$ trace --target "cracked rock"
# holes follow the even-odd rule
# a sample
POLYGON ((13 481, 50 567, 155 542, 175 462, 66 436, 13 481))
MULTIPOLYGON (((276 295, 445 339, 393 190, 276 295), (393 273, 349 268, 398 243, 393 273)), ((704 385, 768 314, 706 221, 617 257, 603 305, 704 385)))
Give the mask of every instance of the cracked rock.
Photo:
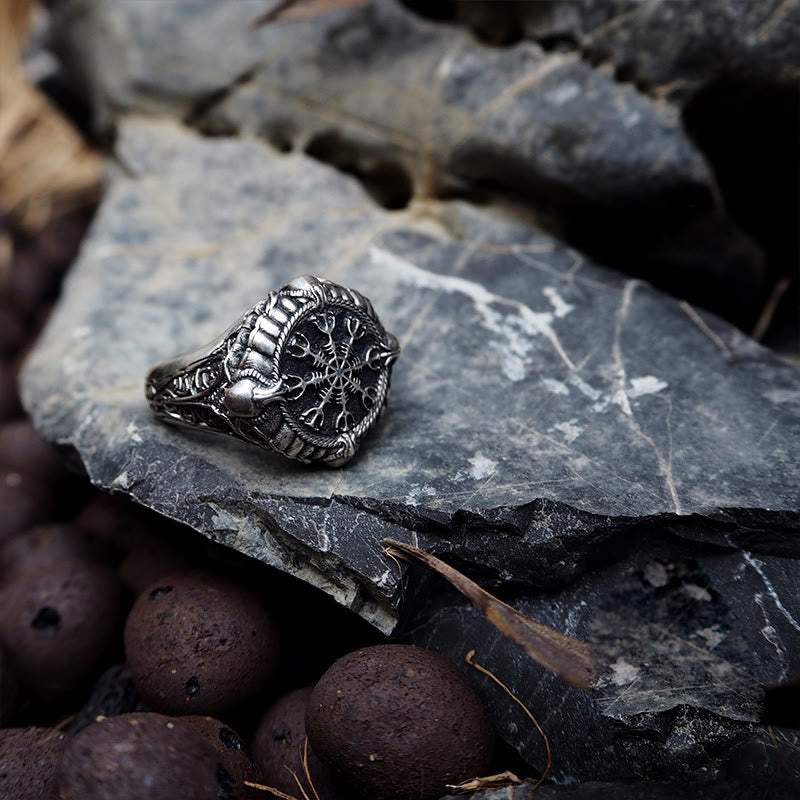
MULTIPOLYGON (((746 547, 729 518, 663 517, 621 525, 590 555, 583 547, 571 553, 568 539, 560 543, 568 559, 583 557, 589 569, 566 585, 541 591, 538 570, 524 572, 507 541, 535 536, 534 529, 545 525, 564 530, 565 514, 578 523, 573 511, 546 504, 529 509, 528 529, 508 527, 480 533, 480 527, 439 547, 438 555, 454 564, 479 551, 496 554, 495 563, 469 569, 502 598, 536 620, 595 644, 608 668, 592 693, 566 686, 508 642, 460 596, 437 579, 408 581, 419 588, 414 612, 403 622, 405 640, 436 650, 462 666, 468 653, 510 687, 536 718, 548 736, 553 755, 552 778, 562 786, 592 780, 681 782, 727 780, 789 782, 799 769, 797 730, 761 726, 765 684, 775 683, 800 671, 800 603, 792 586, 797 576, 796 520, 779 532, 764 513, 759 537, 749 534, 746 547)), ((502 736, 539 770, 547 759, 540 732, 495 684, 474 672, 469 676, 491 710, 502 736)))
MULTIPOLYGON (((263 12, 263 3, 186 0, 164 4, 132 3, 121 0, 68 0, 54 19, 54 41, 73 74, 81 77, 98 116, 107 119, 119 108, 162 112, 189 120, 193 126, 211 135, 255 134, 283 149, 301 148, 373 184, 395 183, 385 202, 402 206, 409 196, 450 195, 490 187, 532 208, 567 240, 593 256, 738 321, 750 318, 761 300, 764 277, 763 253, 727 216, 705 159, 682 130, 679 111, 615 80, 609 70, 594 69, 576 53, 546 52, 532 40, 501 49, 485 47, 457 27, 427 22, 391 0, 382 0, 295 24, 269 25, 253 31, 249 24, 263 12)), ((587 12, 575 24, 609 16, 587 12)), ((663 47, 649 43, 647 51, 657 57, 663 47)))
MULTIPOLYGON (((355 181, 301 155, 280 156, 254 142, 202 139, 174 122, 131 119, 121 127, 120 153, 137 177, 119 177, 110 187, 54 317, 24 373, 23 400, 44 434, 77 450, 93 480, 322 587, 385 629, 393 627, 398 600, 396 576, 380 555, 379 539, 417 534, 423 546, 450 529, 456 512, 469 515, 458 524, 526 525, 524 508, 535 497, 546 497, 591 514, 577 524, 576 547, 588 553, 626 516, 709 514, 726 507, 733 535, 749 522, 745 508, 772 508, 764 520, 791 526, 798 506, 794 468, 800 455, 800 379, 796 372, 723 322, 676 302, 648 286, 591 264, 553 239, 462 202, 443 204, 430 217, 416 211, 389 214, 373 204, 355 181), (389 413, 352 465, 340 471, 299 469, 261 451, 224 438, 168 428, 152 416, 143 396, 143 378, 150 365, 209 340, 271 289, 302 273, 322 274, 367 291, 388 330, 398 335, 404 350, 395 368, 389 413), (463 237, 456 240, 438 221, 447 217, 463 237)), ((548 554, 542 567, 564 581, 584 567, 558 544, 573 523, 568 514, 560 531, 533 524, 548 554)))
POLYGON ((756 2, 739 2, 735 0, 648 0, 539 0, 535 3, 498 3, 494 0, 454 0, 455 17, 483 38, 491 39, 493 33, 506 42, 526 38, 566 50, 579 49, 592 60, 613 63, 621 79, 634 82, 650 91, 681 101, 724 73, 795 86, 800 73, 800 48, 797 35, 800 28, 800 7, 789 0, 760 0, 756 2))
MULTIPOLYGON (((613 668, 593 696, 563 686, 507 644, 437 581, 412 572, 418 592, 399 633, 461 661, 468 648, 528 703, 552 739, 556 780, 747 780, 760 774, 781 781, 797 750, 796 734, 775 729, 776 747, 759 724, 763 685, 798 673, 800 610, 797 603, 800 433, 800 374, 717 317, 592 261, 497 206, 426 198, 390 212, 372 200, 363 177, 382 159, 416 164, 425 141, 442 142, 436 173, 477 181, 514 173, 560 199, 586 195, 600 205, 646 181, 682 203, 684 188, 696 199, 705 243, 732 230, 713 195, 706 165, 663 109, 574 59, 547 57, 533 44, 496 52, 473 44, 456 31, 423 23, 387 2, 291 28, 267 28, 239 47, 220 47, 261 4, 214 4, 219 57, 193 73, 194 53, 209 36, 204 14, 179 22, 196 3, 157 4, 174 16, 171 61, 155 59, 161 34, 150 4, 118 3, 115 13, 131 15, 124 40, 137 46, 119 62, 123 92, 100 87, 116 104, 186 114, 194 127, 226 115, 234 130, 267 136, 270 121, 299 144, 321 132, 323 101, 332 106, 334 135, 354 143, 347 175, 297 150, 284 155, 253 137, 206 138, 170 117, 121 116, 117 154, 129 171, 113 178, 61 300, 23 372, 23 402, 41 431, 79 456, 93 481, 315 585, 383 630, 392 631, 402 610, 398 570, 380 552, 384 536, 408 541, 438 554, 543 623, 598 643, 613 668), (275 287, 310 272, 365 292, 401 346, 387 415, 352 463, 342 470, 306 469, 231 439, 167 427, 151 414, 144 397, 144 376, 151 365, 207 342, 275 287), (414 101, 419 116, 399 130, 386 87, 410 70, 412 86, 426 88, 443 69, 436 102, 414 101), (604 105, 599 118, 583 120, 586 139, 547 139, 577 97, 604 105), (383 75, 382 92, 354 97, 344 77, 349 58, 383 75), (500 72, 508 68, 515 91, 543 93, 503 108, 500 72), (641 113, 629 143, 592 125, 621 125, 628 113, 641 113), (542 126, 530 125, 554 96, 542 126), (664 142, 660 161, 647 147, 664 142)), ((543 765, 542 744, 526 718, 509 715, 509 700, 471 675, 501 733, 533 767, 543 765)))
POLYGON ((467 795, 451 795, 442 800, 457 800, 466 796, 473 800, 559 800, 563 798, 567 800, 749 800, 760 792, 765 793, 776 800, 792 800, 796 795, 797 787, 791 783, 775 784, 756 781, 726 780, 710 786, 705 784, 691 784, 678 787, 671 785, 648 782, 615 783, 589 782, 576 786, 543 785, 534 789, 532 783, 500 789, 487 790, 467 795))

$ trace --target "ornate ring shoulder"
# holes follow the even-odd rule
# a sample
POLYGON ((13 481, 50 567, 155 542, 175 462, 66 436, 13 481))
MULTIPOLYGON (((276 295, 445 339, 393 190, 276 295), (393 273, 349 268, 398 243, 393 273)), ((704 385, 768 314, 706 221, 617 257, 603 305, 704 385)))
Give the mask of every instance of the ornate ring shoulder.
POLYGON ((271 293, 214 341, 199 350, 176 357, 152 368, 146 378, 146 396, 155 414, 167 421, 227 434, 305 463, 319 462, 334 466, 342 465, 355 454, 364 436, 376 425, 388 402, 391 370, 400 350, 397 338, 384 330, 369 300, 360 293, 321 278, 303 276, 271 293))

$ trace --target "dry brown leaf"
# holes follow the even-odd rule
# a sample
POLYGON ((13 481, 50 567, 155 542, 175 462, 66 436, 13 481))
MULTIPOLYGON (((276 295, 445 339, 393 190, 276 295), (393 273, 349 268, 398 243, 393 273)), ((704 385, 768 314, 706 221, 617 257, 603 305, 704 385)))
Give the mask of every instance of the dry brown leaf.
POLYGON ((383 540, 387 547, 387 553, 421 564, 439 573, 471 601, 477 610, 481 612, 498 631, 523 649, 531 657, 567 682, 583 689, 591 689, 601 670, 599 657, 591 645, 563 634, 535 621, 493 596, 461 573, 430 554, 408 544, 388 538, 383 540))
POLYGON ((246 787, 270 793, 274 797, 282 798, 280 800, 298 800, 297 798, 272 787, 259 783, 248 781, 244 781, 243 783, 246 787))
POLYGON ((272 22, 307 19, 332 11, 358 5, 365 4, 372 0, 281 0, 267 12, 259 17, 251 24, 251 28, 257 28, 272 22))
POLYGON ((10 70, 16 72, 20 71, 21 55, 34 10, 36 6, 36 0, 0 0, 0 74, 8 74, 10 70))
POLYGON ((94 202, 99 194, 102 165, 102 158, 87 146, 77 131, 54 109, 43 95, 16 76, 3 73, 0 77, 0 208, 11 214, 22 227, 31 230, 38 230, 56 213, 62 213, 94 202))
POLYGON ((458 793, 474 792, 486 789, 498 788, 502 788, 513 785, 518 785, 523 782, 513 773, 509 771, 489 776, 474 778, 460 783, 456 785, 447 785, 446 788, 451 789, 458 793))
POLYGON ((101 157, 87 147, 79 133, 60 114, 39 91, 26 82, 20 59, 34 4, 33 0, 0 0, 0 209, 13 216, 21 227, 33 231, 42 227, 51 217, 94 202, 99 194, 102 164, 101 157))

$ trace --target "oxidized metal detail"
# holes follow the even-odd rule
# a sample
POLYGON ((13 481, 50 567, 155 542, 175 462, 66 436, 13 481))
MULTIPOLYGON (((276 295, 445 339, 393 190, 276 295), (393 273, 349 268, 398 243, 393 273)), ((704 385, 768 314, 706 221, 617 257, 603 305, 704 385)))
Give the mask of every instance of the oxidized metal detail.
POLYGON ((357 292, 314 276, 304 276, 271 293, 206 348, 174 358, 151 369, 146 380, 146 396, 154 412, 166 421, 227 434, 305 463, 320 462, 333 466, 342 465, 354 455, 363 437, 379 420, 388 402, 391 369, 400 352, 398 340, 383 329, 369 300, 357 292))

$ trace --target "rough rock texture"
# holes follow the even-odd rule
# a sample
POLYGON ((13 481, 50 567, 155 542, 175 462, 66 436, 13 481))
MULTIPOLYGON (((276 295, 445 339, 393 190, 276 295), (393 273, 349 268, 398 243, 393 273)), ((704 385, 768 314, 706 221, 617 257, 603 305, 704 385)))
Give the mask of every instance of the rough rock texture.
MULTIPOLYGON (((440 208, 464 233, 459 241, 422 213, 389 214, 372 205, 355 182, 300 155, 279 156, 255 143, 199 139, 174 123, 131 120, 123 128, 119 151, 139 177, 113 183, 54 318, 24 374, 23 395, 28 409, 47 436, 78 449, 93 480, 321 586, 383 627, 391 627, 397 584, 380 552, 379 538, 447 530, 452 513, 465 508, 486 519, 491 507, 520 505, 542 495, 597 514, 639 516, 709 512, 718 507, 798 509, 793 467, 800 454, 800 376, 712 316, 703 318, 644 284, 600 269, 549 238, 458 202, 440 208), (319 273, 368 291, 387 328, 398 335, 405 350, 395 368, 390 412, 354 464, 341 471, 297 469, 256 449, 222 438, 169 428, 153 418, 143 397, 142 378, 151 364, 210 339, 269 289, 302 272, 319 273)), ((557 554, 550 564, 563 578, 581 569, 574 560, 557 554)), ((625 522, 579 518, 578 526, 599 529, 625 522)), ((597 539, 583 535, 577 547, 592 549, 597 539)))
MULTIPOLYGON (((511 560, 501 568, 489 564, 481 580, 514 606, 545 624, 596 644, 609 668, 591 694, 565 685, 504 640, 488 622, 437 579, 422 584, 417 614, 407 621, 407 640, 436 650, 461 665, 468 651, 476 649, 475 660, 512 687, 547 732, 553 753, 553 777, 561 783, 590 780, 696 780, 728 776, 750 779, 787 780, 800 769, 797 752, 798 730, 773 728, 773 734, 759 724, 764 702, 764 685, 800 671, 800 603, 788 583, 797 572, 796 531, 787 532, 741 550, 722 526, 698 519, 681 519, 678 526, 667 521, 639 524, 591 555, 593 569, 559 591, 539 592, 539 573, 511 560)), ((500 721, 503 734, 531 765, 542 767, 546 757, 540 733, 495 684, 475 674, 473 681, 500 721)), ((494 541, 477 533, 475 551, 508 554, 507 541, 521 534, 510 526, 496 528, 494 541)), ((565 508, 539 506, 538 517, 562 529, 565 508)), ((566 538, 561 552, 575 557, 566 538)))
POLYGON ((574 33, 582 26, 586 45, 624 68, 628 77, 649 87, 680 97, 689 97, 694 90, 723 73, 744 75, 796 85, 800 72, 800 47, 797 42, 800 29, 800 6, 791 0, 760 0, 756 2, 738 2, 734 0, 708 0, 700 4, 687 0, 657 0, 653 2, 626 2, 623 9, 619 0, 590 0, 590 3, 572 3, 573 7, 584 7, 573 17, 574 33), (593 29, 586 25, 604 11, 608 13, 608 21, 593 29))
POLYGON ((141 701, 126 664, 118 664, 108 668, 98 679, 88 698, 66 730, 72 736, 94 723, 98 716, 112 717, 127 713, 152 710, 141 701))
MULTIPOLYGON (((321 588, 385 631, 395 626, 401 598, 396 567, 380 555, 385 535, 427 547, 541 621, 599 643, 614 667, 594 696, 565 688, 503 641, 434 578, 421 584, 404 636, 460 660, 469 648, 531 706, 552 740, 557 780, 783 780, 796 769, 797 733, 776 728, 774 743, 759 724, 763 686, 799 674, 800 374, 718 318, 593 262, 535 227, 536 219, 605 260, 670 288, 685 286, 735 319, 761 300, 762 256, 727 218, 708 164, 680 128, 677 110, 581 60, 579 53, 547 52, 533 41, 491 50, 452 27, 424 22, 386 0, 301 24, 246 31, 264 3, 73 1, 54 13, 64 50, 82 72, 101 126, 113 107, 167 113, 156 119, 122 116, 117 155, 129 171, 113 180, 59 307, 25 371, 22 396, 40 431, 78 452, 93 480, 321 588), (402 345, 388 414, 355 461, 339 472, 303 469, 231 440, 167 428, 152 417, 143 397, 143 378, 150 365, 211 339, 271 289, 302 273, 315 273, 364 291, 402 345), (104 36, 83 35, 100 22, 104 36), (191 128, 224 138, 201 139, 191 128)), ((634 67, 663 94, 676 74, 696 87, 715 77, 709 60, 692 72, 699 45, 659 47, 659 21, 670 3, 599 2, 539 4, 543 13, 585 13, 596 40, 614 38, 618 71, 625 72, 625 47, 645 49, 634 67), (640 44, 619 29, 626 18, 636 22, 640 44)), ((714 0, 687 17, 692 29, 728 42, 719 66, 780 53, 798 6, 791 2, 744 3, 756 39, 732 30, 734 3, 714 0)), ((535 767, 544 764, 539 736, 494 685, 472 673, 501 733, 535 767)))
MULTIPOLYGON (((504 675, 516 687, 539 686, 558 712, 551 724, 561 777, 681 777, 684 763, 716 775, 737 745, 763 747, 765 733, 757 731, 759 685, 796 673, 800 611, 796 600, 798 503, 795 466, 800 456, 800 375, 716 318, 690 310, 646 285, 592 265, 550 239, 458 201, 438 208, 464 232, 460 241, 419 213, 388 214, 372 205, 355 182, 300 155, 279 156, 255 143, 200 139, 174 123, 130 120, 122 127, 121 152, 138 176, 113 183, 55 316, 24 374, 24 400, 43 432, 78 451, 94 480, 321 587, 384 629, 392 628, 400 600, 396 570, 380 554, 382 536, 409 539, 457 561, 490 588, 518 594, 524 608, 556 627, 605 643, 621 672, 596 700, 560 686, 508 646, 496 644, 504 675), (403 342, 388 415, 355 462, 341 471, 299 468, 233 440, 169 428, 153 418, 143 397, 142 378, 150 364, 209 339, 268 289, 305 270, 368 289, 385 324, 403 342), (672 617, 672 594, 661 592, 659 566, 648 584, 636 576, 657 557, 681 562, 675 575, 710 575, 712 603, 704 604, 705 578, 683 598, 702 617, 672 617), (672 624, 679 647, 658 632, 672 624), (558 731, 587 733, 561 742, 558 731)), ((414 639, 459 659, 466 649, 494 637, 471 613, 444 605, 416 633, 414 639)), ((534 763, 539 760, 537 734, 506 717, 500 731, 534 763)), ((493 698, 495 710, 508 708, 507 698, 493 698)))
POLYGON ((262 137, 281 148, 297 147, 362 177, 387 207, 402 207, 410 196, 446 196, 488 186, 515 196, 588 253, 737 319, 748 316, 761 298, 764 264, 761 252, 726 216, 707 163, 682 130, 678 110, 640 94, 634 86, 617 82, 609 70, 595 70, 576 53, 547 53, 533 41, 498 50, 481 45, 461 29, 422 20, 392 0, 381 0, 300 24, 251 29, 249 23, 264 11, 261 1, 219 4, 211 0, 188 0, 158 5, 109 0, 73 0, 56 16, 56 37, 73 70, 84 74, 88 92, 105 120, 118 108, 168 112, 212 135, 248 134, 262 137))
MULTIPOLYGON (((535 789, 528 785, 483 791, 467 795, 472 800, 562 800, 649 800, 750 800, 761 793, 776 800, 792 800, 796 797, 797 785, 776 785, 759 781, 726 780, 713 785, 696 784, 680 786, 643 782, 625 784, 590 782, 576 786, 565 786, 543 785, 535 789)), ((462 794, 445 797, 441 800, 457 800, 466 796, 462 794)))
MULTIPOLYGON (((705 83, 725 72, 792 84, 800 77, 800 48, 797 35, 800 28, 800 6, 791 0, 759 0, 753 3, 734 0, 648 0, 538 0, 534 3, 498 3, 494 0, 454 0, 456 18, 484 39, 498 43, 513 41, 525 37, 562 50, 579 48, 595 60, 609 60, 623 77, 659 94, 667 94, 672 98, 686 98, 705 83)), ((426 14, 424 3, 415 7, 426 14)))

